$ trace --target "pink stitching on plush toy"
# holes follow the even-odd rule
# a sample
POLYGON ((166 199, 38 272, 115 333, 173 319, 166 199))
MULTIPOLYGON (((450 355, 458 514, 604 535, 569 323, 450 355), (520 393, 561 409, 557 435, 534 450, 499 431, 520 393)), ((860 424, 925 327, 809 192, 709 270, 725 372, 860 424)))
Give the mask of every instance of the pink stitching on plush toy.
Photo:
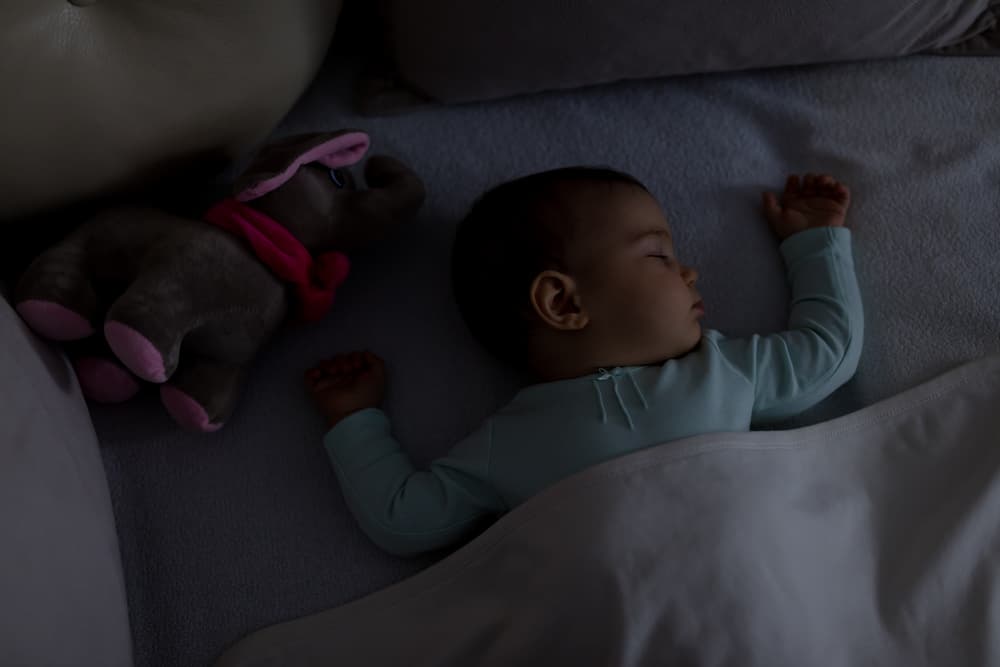
POLYGON ((236 195, 236 199, 241 202, 250 201, 276 189, 291 179, 302 165, 312 162, 318 162, 331 169, 349 166, 360 161, 369 147, 370 140, 367 134, 360 132, 353 132, 338 136, 313 148, 296 158, 283 172, 257 183, 236 195))

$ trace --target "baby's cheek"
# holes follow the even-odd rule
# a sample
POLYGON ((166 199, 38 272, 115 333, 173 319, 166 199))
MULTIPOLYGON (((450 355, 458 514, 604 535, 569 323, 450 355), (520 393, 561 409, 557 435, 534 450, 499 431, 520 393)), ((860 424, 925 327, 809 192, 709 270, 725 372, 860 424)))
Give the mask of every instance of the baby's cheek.
POLYGON ((669 302, 660 295, 655 295, 637 304, 632 324, 637 330, 637 334, 660 339, 671 334, 671 332, 676 330, 676 319, 669 302))

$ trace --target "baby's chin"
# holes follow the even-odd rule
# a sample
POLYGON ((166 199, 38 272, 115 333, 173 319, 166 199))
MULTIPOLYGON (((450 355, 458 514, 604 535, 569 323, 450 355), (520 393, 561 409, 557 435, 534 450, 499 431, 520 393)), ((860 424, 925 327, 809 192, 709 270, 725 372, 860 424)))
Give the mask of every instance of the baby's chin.
POLYGON ((700 323, 696 322, 690 337, 682 348, 683 352, 679 356, 683 356, 697 350, 700 346, 702 339, 702 328, 700 323))
POLYGON ((655 355, 649 355, 652 357, 656 357, 657 361, 655 363, 659 364, 672 359, 678 359, 690 353, 695 351, 700 347, 702 338, 700 326, 696 336, 692 336, 683 342, 679 342, 673 345, 667 350, 661 352, 655 355))
POLYGON ((701 335, 694 341, 684 346, 681 352, 673 356, 673 358, 680 358, 689 354, 696 351, 700 346, 701 342, 701 335))
POLYGON ((697 339, 691 346, 686 353, 691 353, 696 351, 701 347, 702 337, 699 331, 699 335, 697 339))

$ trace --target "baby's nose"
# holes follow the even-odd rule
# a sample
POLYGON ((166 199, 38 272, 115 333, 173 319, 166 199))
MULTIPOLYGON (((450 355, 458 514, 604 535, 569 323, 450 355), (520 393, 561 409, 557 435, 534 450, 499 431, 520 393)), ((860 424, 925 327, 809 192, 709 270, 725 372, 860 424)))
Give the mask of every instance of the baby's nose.
POLYGON ((696 269, 692 267, 688 266, 684 266, 682 270, 682 276, 689 285, 694 285, 697 281, 699 275, 696 269))

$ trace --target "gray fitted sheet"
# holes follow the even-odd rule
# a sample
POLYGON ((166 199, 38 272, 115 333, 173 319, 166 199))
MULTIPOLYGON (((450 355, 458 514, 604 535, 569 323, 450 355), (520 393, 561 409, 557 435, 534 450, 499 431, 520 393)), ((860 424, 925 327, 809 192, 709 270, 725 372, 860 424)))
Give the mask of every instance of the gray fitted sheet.
POLYGON ((867 315, 865 347, 856 379, 795 423, 803 424, 841 415, 929 378, 959 362, 1000 350, 1000 179, 1000 59, 920 56, 893 60, 642 82, 459 107, 431 109, 396 118, 364 119, 349 111, 351 60, 336 51, 311 90, 283 123, 278 134, 354 126, 371 132, 374 150, 404 157, 426 181, 430 197, 417 221, 381 246, 354 257, 354 271, 331 314, 320 325, 283 331, 258 360, 238 413, 220 433, 206 436, 181 433, 166 417, 151 391, 127 406, 92 408, 104 455, 117 517, 138 665, 203 665, 253 629, 344 603, 405 577, 434 560, 401 561, 382 554, 359 532, 340 495, 320 443, 324 429, 301 388, 302 371, 317 357, 366 346, 387 358, 391 377, 387 405, 397 436, 420 463, 441 453, 514 392, 519 379, 490 361, 468 336, 451 301, 448 265, 452 228, 476 194, 499 181, 540 169, 579 163, 609 165, 635 173, 661 198, 673 225, 681 258, 699 267, 709 326, 736 335, 781 329, 788 295, 775 242, 758 212, 760 190, 780 187, 789 171, 830 171, 852 186, 855 257, 867 315))

